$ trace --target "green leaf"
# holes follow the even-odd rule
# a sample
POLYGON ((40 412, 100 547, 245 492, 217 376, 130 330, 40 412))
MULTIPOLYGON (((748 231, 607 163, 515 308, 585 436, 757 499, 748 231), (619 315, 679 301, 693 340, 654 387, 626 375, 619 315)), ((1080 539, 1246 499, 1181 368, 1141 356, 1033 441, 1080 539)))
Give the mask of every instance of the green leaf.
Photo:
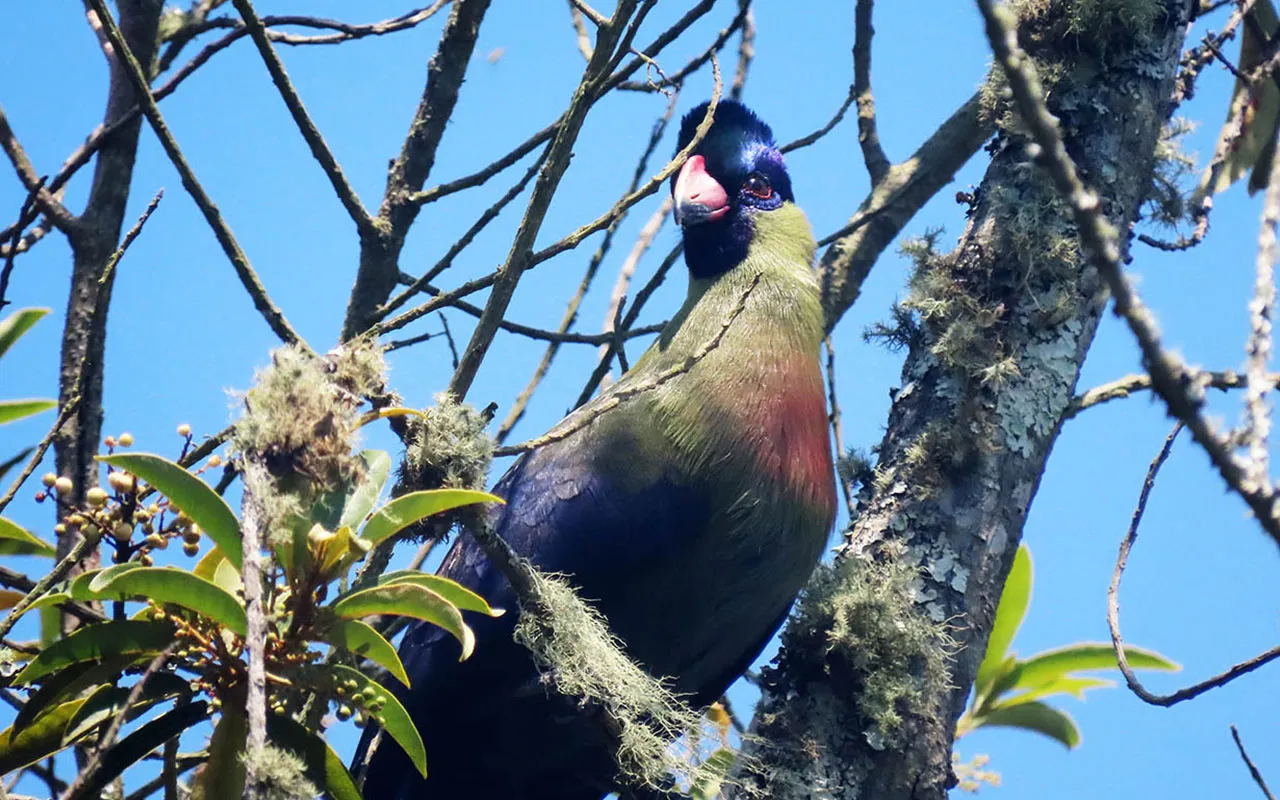
POLYGON ((34 447, 27 447, 16 455, 5 461, 0 463, 0 479, 3 479, 4 476, 15 467, 22 463, 35 449, 34 447))
POLYGON ((161 622, 130 620, 117 621, 113 620, 84 626, 41 651, 13 681, 13 685, 24 685, 76 663, 105 660, 128 655, 138 656, 155 655, 173 642, 174 631, 171 625, 161 622))
POLYGON ((1115 682, 1107 679, 1091 677, 1064 677, 1046 683, 1027 691, 1005 696, 995 700, 984 712, 1041 699, 1065 693, 1083 701, 1085 691, 1096 688, 1108 688, 1114 686, 1115 682))
POLYGON ((51 309, 34 307, 21 309, 17 311, 0 321, 0 357, 2 357, 20 337, 42 318, 49 313, 51 309))
POLYGON ((212 582, 231 594, 236 595, 243 590, 243 583, 238 572, 227 560, 221 549, 215 546, 204 555, 193 569, 193 574, 212 582))
POLYGON ((25 530, 10 520, 0 517, 0 555, 35 555, 53 557, 57 554, 54 547, 25 530))
POLYGON ((732 748, 722 747, 711 753, 708 757, 700 766, 698 776, 690 790, 689 797, 693 800, 715 800, 719 798, 724 778, 728 774, 736 759, 736 753, 732 748))
POLYGON ((356 619, 377 614, 392 614, 411 617, 429 622, 442 628, 454 636, 462 645, 461 661, 469 657, 474 648, 474 634, 464 621, 457 607, 435 592, 418 585, 407 583, 393 583, 358 591, 338 600, 330 607, 336 615, 350 619, 356 619))
POLYGON ((352 693, 364 693, 368 690, 375 692, 377 698, 383 701, 381 711, 369 713, 381 726, 403 749, 423 777, 427 777, 426 751, 421 738, 408 712, 394 695, 355 668, 334 664, 324 668, 329 683, 344 683, 350 687, 352 693))
POLYGON ((222 497, 198 477, 175 463, 157 455, 142 453, 123 453, 107 456, 98 456, 98 460, 129 472, 143 479, 179 506, 182 511, 200 526, 238 571, 242 564, 242 545, 239 524, 233 512, 222 497))
MULTIPOLYGON (((1060 678, 1074 672, 1117 668, 1114 650, 1110 643, 1077 643, 1071 645, 1042 652, 1019 664, 1016 670, 1017 678, 1012 688, 1027 690, 1060 678)), ((1180 665, 1151 650, 1125 645, 1125 653, 1130 666, 1136 669, 1152 669, 1170 671, 1180 670, 1180 665)))
POLYGON ((0 775, 4 775, 59 752, 67 746, 63 741, 63 733, 68 723, 88 698, 80 698, 57 706, 39 717, 30 725, 17 732, 11 727, 0 733, 0 775))
MULTIPOLYGON (((64 732, 64 740, 69 744, 94 730, 100 725, 125 709, 125 705, 133 686, 125 687, 103 686, 91 694, 87 700, 69 721, 64 732)), ((135 719, 156 704, 178 697, 190 695, 190 687, 186 680, 173 673, 158 672, 150 676, 137 699, 126 711, 126 720, 135 719)))
POLYGON ((244 791, 245 769, 241 756, 244 750, 247 734, 247 719, 243 708, 224 705, 223 712, 212 733, 209 745, 209 757, 195 787, 194 797, 198 800, 228 800, 241 797, 244 791))
POLYGON ((53 400, 37 399, 25 399, 21 400, 6 400, 0 401, 0 425, 16 421, 37 414, 55 407, 57 403, 53 400))
POLYGON ((372 515, 361 532, 361 536, 371 544, 376 544, 414 523, 433 515, 472 504, 490 502, 503 502, 499 497, 483 492, 458 489, 437 489, 410 493, 392 500, 372 515))
POLYGON ((1080 744, 1081 736, 1078 728, 1071 716, 1065 712, 1042 703, 1035 701, 998 709, 980 718, 975 727, 992 726, 1020 728, 1043 734, 1063 744, 1069 749, 1073 749, 1080 744))
POLYGON ((401 570, 388 573, 381 577, 378 584, 408 583, 418 585, 431 590, 443 597, 459 609, 465 611, 473 611, 492 617, 502 616, 506 610, 499 608, 493 608, 479 595, 454 581, 437 575, 411 570, 401 570))
POLYGON ((99 770, 84 785, 80 797, 95 797, 103 794, 105 788, 123 773, 129 767, 186 730, 203 721, 208 715, 207 703, 203 701, 180 705, 172 710, 142 725, 120 740, 104 754, 99 770))
POLYGON ((272 715, 267 721, 267 731, 270 742, 291 752, 303 762, 306 776, 315 786, 319 787, 330 800, 361 800, 361 796, 342 760, 323 739, 289 717, 272 715))
POLYGON ((977 672, 974 688, 975 698, 982 698, 986 696, 998 675, 1002 674, 1008 664, 1008 651, 1013 640, 1024 619, 1030 600, 1033 583, 1033 564, 1028 547, 1024 543, 1017 550, 1000 598, 984 658, 977 672))
POLYGON ((356 619, 338 619, 323 632, 323 641, 361 656, 387 669, 389 673, 406 686, 411 685, 408 676, 394 646, 371 626, 356 619))
POLYGON ((120 573, 97 589, 98 599, 108 600, 142 598, 158 604, 172 604, 191 610, 219 623, 243 638, 247 632, 247 619, 246 612, 240 600, 212 582, 176 567, 141 567, 120 573))
POLYGON ((387 451, 365 450, 358 455, 364 464, 365 472, 364 477, 347 498, 338 525, 356 529, 375 505, 387 481, 391 465, 391 459, 387 451))
POLYGON ((135 656, 126 656, 116 659, 109 659, 99 662, 82 662, 70 665, 43 680, 39 688, 32 692, 17 714, 12 725, 19 732, 46 710, 77 697, 90 687, 113 682, 131 666, 141 660, 135 656))

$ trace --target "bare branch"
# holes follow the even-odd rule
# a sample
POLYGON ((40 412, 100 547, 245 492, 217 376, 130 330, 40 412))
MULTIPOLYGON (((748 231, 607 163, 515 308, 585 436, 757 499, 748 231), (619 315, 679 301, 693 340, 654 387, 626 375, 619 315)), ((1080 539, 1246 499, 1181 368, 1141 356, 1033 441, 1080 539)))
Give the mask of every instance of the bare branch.
POLYGON ((60 409, 58 417, 55 422, 33 451, 24 468, 0 499, 0 513, 6 508, 16 495, 24 483, 28 480, 43 458, 58 432, 80 405, 78 396, 71 402, 66 404, 60 409))
POLYGON ((385 319, 387 315, 399 308, 412 297, 426 289, 433 280, 452 265, 454 258, 473 241, 476 236, 513 200, 520 194, 545 162, 545 152, 529 168, 521 179, 509 189, 507 193, 482 213, 475 223, 453 244, 442 258, 398 295, 392 298, 374 312, 373 318, 378 321, 385 319))
POLYGON ((302 339, 271 300, 218 209, 196 178, 163 118, 150 91, 144 72, 125 41, 104 0, 85 0, 101 20, 105 33, 121 61, 139 99, 144 113, 167 155, 179 173, 183 184, 199 208, 234 267, 244 287, 252 299, 256 308, 274 332, 285 342, 306 346, 302 339))
MULTIPOLYGON (((244 463, 245 490, 242 516, 244 596, 247 619, 247 630, 244 647, 248 663, 247 671, 246 712, 248 723, 246 750, 250 754, 260 752, 266 747, 266 697, 265 652, 267 633, 266 611, 263 595, 264 556, 262 550, 264 542, 264 514, 259 498, 262 492, 270 492, 272 480, 263 465, 250 462, 244 463)), ((259 777, 255 773, 259 760, 250 758, 245 763, 244 800, 258 800, 259 777)))
POLYGON ((25 189, 35 195, 36 207, 61 231, 70 236, 76 236, 79 219, 63 206, 53 194, 57 187, 50 189, 44 187, 44 181, 38 174, 9 124, 2 107, 0 107, 0 147, 9 159, 25 189))
POLYGON ((1161 707, 1168 707, 1198 696, 1211 689, 1217 688, 1280 657, 1280 646, 1239 664, 1214 677, 1167 695, 1156 695, 1144 687, 1129 664, 1125 653, 1119 625, 1119 590, 1123 574, 1153 487, 1160 468, 1168 458, 1178 433, 1183 429, 1183 422, 1177 422, 1167 437, 1162 448, 1150 465, 1126 536, 1121 543, 1116 564, 1107 594, 1107 620, 1118 665, 1131 691, 1144 702, 1161 707))
POLYGON ((608 24, 600 27, 593 56, 586 69, 555 137, 548 148, 547 158, 535 184, 527 209, 505 262, 498 272, 485 309, 450 381, 449 390, 458 399, 465 397, 511 300, 518 283, 529 262, 531 247, 540 228, 553 195, 568 164, 573 145, 587 114, 595 100, 614 48, 622 34, 622 25, 636 9, 636 0, 621 0, 608 24))
MULTIPOLYGON (((670 270, 683 252, 683 242, 674 246, 661 263, 655 273, 637 295, 618 330, 629 332, 644 305, 662 283, 670 270)), ((610 371, 613 357, 620 352, 620 344, 617 333, 613 333, 588 381, 574 404, 575 409, 587 403, 610 371)), ((637 241, 637 249, 641 248, 641 242, 637 241)))
MULTIPOLYGON (((744 26, 750 7, 749 3, 739 3, 739 10, 728 26, 720 31, 709 46, 673 74, 660 76, 659 82, 635 82, 623 80, 626 75, 643 65, 652 65, 658 49, 652 46, 639 53, 635 59, 623 70, 611 79, 606 89, 617 88, 628 91, 655 92, 681 85, 685 79, 710 61, 723 49, 729 38, 744 26)), ((682 25, 696 11, 700 17, 713 4, 704 2, 693 8, 672 30, 682 25)))
POLYGON ((1233 738, 1241 757, 1250 773, 1251 777, 1263 793, 1266 800, 1275 800, 1274 796, 1268 787, 1261 773, 1251 759, 1246 751, 1237 729, 1235 725, 1231 725, 1230 730, 1233 738))
MULTIPOLYGON (((837 395, 835 375, 835 355, 831 336, 829 335, 823 340, 827 355, 826 362, 826 379, 828 391, 829 420, 836 457, 841 459, 845 454, 843 442, 842 420, 837 395)), ((843 469, 838 469, 837 474, 846 504, 846 508, 851 520, 855 517, 856 508, 852 487, 843 469)))
POLYGON ((994 123, 984 116, 976 94, 958 109, 904 162, 894 165, 863 202, 840 238, 823 254, 819 264, 827 329, 831 330, 860 294, 861 286, 880 254, 889 246, 918 210, 944 186, 994 131, 994 123))
POLYGON ((590 61, 593 50, 585 23, 583 13, 574 0, 569 0, 569 5, 572 25, 574 29, 578 48, 585 60, 590 61))
POLYGON ((77 796, 81 791, 93 778, 102 764, 104 755, 113 745, 128 716, 129 710, 141 699, 142 693, 151 676, 161 669, 177 648, 177 643, 172 643, 151 660, 129 692, 121 708, 115 713, 84 768, 80 770, 63 796, 67 800, 77 796))
POLYGON ((300 132, 327 176, 340 200, 362 236, 374 235, 373 220, 361 202, 320 132, 307 112, 280 59, 268 39, 266 29, 249 0, 233 0, 283 100, 300 132))
MULTIPOLYGON (((625 209, 612 219, 599 246, 588 262, 586 270, 562 317, 557 333, 566 334, 575 323, 581 303, 593 282, 604 259, 611 247, 614 236, 626 213, 625 209)), ((507 416, 500 425, 495 435, 496 440, 500 445, 523 416, 527 405, 547 372, 559 349, 560 342, 552 342, 547 348, 528 383, 515 400, 507 416)), ((634 171, 627 193, 634 193, 648 168, 648 163, 662 138, 674 113, 678 96, 677 92, 672 97, 664 114, 653 127, 648 140, 634 171)), ((615 314, 621 309, 618 301, 610 304, 615 314)), ((615 288, 614 300, 618 300, 615 288)))
MULTIPOLYGON (((1134 392, 1152 389, 1152 377, 1145 373, 1139 374, 1135 373, 1091 389, 1074 397, 1063 416, 1064 420, 1073 418, 1086 409, 1098 405, 1115 400, 1127 398, 1134 392)), ((1190 373, 1194 373, 1194 381, 1198 386, 1223 390, 1243 388, 1247 385, 1246 377, 1234 371, 1209 372, 1188 368, 1190 373)), ((1280 383, 1280 373, 1268 373, 1267 379, 1272 390, 1280 383)))
POLYGON ((0 311, 10 302, 6 299, 8 287, 15 264, 16 257, 20 251, 25 227, 35 216, 35 207, 39 194, 43 189, 47 178, 41 177, 36 186, 29 190, 26 198, 19 212, 19 220, 12 228, 9 244, 4 252, 5 263, 0 270, 0 311))
POLYGON ((533 450, 563 439, 584 428, 602 415, 617 407, 630 398, 649 392, 679 376, 688 373, 690 369, 718 347, 729 329, 744 309, 760 280, 760 274, 756 274, 747 286, 714 335, 673 367, 651 378, 638 381, 624 388, 620 387, 597 404, 580 413, 572 415, 551 431, 542 436, 514 446, 495 448, 495 456, 514 455, 533 450))
POLYGON ((453 111, 490 0, 455 0, 435 54, 429 63, 427 79, 422 96, 399 155, 392 163, 376 224, 377 234, 362 236, 360 262, 344 322, 342 338, 347 341, 370 327, 374 311, 387 300, 395 286, 399 273, 398 258, 408 232, 422 205, 412 195, 420 190, 434 165, 437 149, 453 111))
POLYGON ((872 22, 873 0, 857 0, 855 14, 855 41, 853 51, 855 75, 854 86, 858 108, 859 141, 872 185, 877 185, 884 179, 890 167, 890 163, 881 145, 877 131, 875 106, 871 85, 871 46, 874 30, 872 22))

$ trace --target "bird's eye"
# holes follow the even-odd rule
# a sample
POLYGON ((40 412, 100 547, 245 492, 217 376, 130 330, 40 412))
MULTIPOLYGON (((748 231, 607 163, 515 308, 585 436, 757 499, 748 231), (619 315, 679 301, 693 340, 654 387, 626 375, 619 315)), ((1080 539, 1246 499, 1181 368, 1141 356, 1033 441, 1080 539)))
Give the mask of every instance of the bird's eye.
POLYGON ((759 199, 763 200, 767 200, 771 198, 773 194, 773 189, 769 181, 765 176, 758 172, 753 172, 747 178, 743 185, 746 192, 759 199))

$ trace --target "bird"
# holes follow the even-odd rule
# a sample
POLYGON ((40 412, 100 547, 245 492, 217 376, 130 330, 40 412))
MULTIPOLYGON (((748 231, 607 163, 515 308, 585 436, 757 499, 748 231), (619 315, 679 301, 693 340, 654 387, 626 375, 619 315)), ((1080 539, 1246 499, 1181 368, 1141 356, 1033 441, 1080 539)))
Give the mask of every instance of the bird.
MULTIPOLYGON (((601 612, 628 655, 695 707, 709 706, 747 669, 784 622, 798 593, 821 557, 835 521, 836 489, 819 351, 825 333, 813 237, 770 128, 743 104, 725 99, 715 107, 713 123, 670 182, 675 218, 681 229, 689 280, 686 301, 641 358, 617 382, 567 417, 509 469, 492 490, 506 501, 489 512, 490 528, 537 568, 565 576, 582 598, 601 612)), ((365 800, 596 800, 614 789, 615 747, 601 721, 542 679, 527 650, 511 638, 517 611, 475 622, 475 655, 459 663, 459 645, 438 628, 418 623, 403 638, 399 651, 413 685, 396 691, 424 736, 430 773, 423 779, 395 744, 383 742, 370 757, 362 787, 365 800)), ((470 536, 457 538, 437 571, 509 610, 519 606, 510 585, 470 536)), ((708 109, 705 103, 684 116, 676 152, 690 145, 708 109)), ((372 738, 366 729, 356 764, 372 738)))

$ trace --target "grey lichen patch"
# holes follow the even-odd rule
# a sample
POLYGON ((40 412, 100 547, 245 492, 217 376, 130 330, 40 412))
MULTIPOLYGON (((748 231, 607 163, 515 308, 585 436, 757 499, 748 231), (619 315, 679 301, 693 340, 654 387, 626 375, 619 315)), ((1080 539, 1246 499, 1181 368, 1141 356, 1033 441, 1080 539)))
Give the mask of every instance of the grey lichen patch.
POLYGON ((622 777, 633 785, 658 790, 668 787, 672 778, 687 785, 698 781, 702 768, 681 757, 672 745, 676 740, 687 736, 690 750, 696 751, 703 734, 704 716, 689 706, 627 656, 600 613, 579 598, 571 586, 558 576, 535 572, 534 590, 543 608, 534 613, 523 613, 514 633, 516 640, 528 647, 537 663, 560 693, 604 709, 618 738, 618 763, 622 777))
POLYGON ((493 456, 494 442, 485 430, 488 420, 472 406, 457 401, 450 393, 436 395, 436 405, 426 410, 423 417, 412 417, 408 425, 405 462, 402 468, 401 482, 414 489, 448 488, 483 489, 493 456))
POLYGON ((1030 456, 1036 442, 1046 441, 1070 400, 1078 365, 1077 352, 1082 323, 1073 317, 1061 325, 1041 331, 1039 336, 1026 346, 1022 360, 1028 365, 1027 378, 1013 381, 1007 389, 998 395, 995 416, 1005 447, 1021 456, 1030 456))
POLYGON ((320 790, 307 778, 304 763, 292 753, 268 744, 265 748, 248 750, 243 757, 248 773, 257 776, 257 784, 252 787, 253 795, 261 800, 312 800, 320 795, 320 790))
POLYGON ((949 657, 955 646, 944 625, 929 619, 918 601, 918 569, 904 560, 901 553, 880 559, 847 557, 830 566, 821 567, 810 583, 786 632, 788 652, 804 652, 797 648, 809 646, 821 655, 826 678, 851 703, 864 735, 875 749, 902 749, 909 734, 905 720, 933 716, 950 688, 949 657))

